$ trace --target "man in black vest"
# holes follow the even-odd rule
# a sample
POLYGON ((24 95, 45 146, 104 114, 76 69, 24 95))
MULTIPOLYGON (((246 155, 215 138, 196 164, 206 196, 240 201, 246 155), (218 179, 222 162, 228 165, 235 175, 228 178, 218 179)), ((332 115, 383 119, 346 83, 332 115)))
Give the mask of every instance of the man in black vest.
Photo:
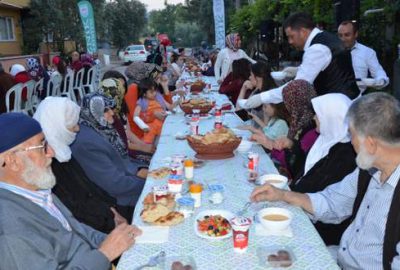
MULTIPOLYGON (((360 92, 357 86, 353 69, 351 55, 349 50, 345 49, 339 38, 333 34, 320 30, 316 28, 311 16, 306 13, 294 13, 285 20, 283 25, 290 44, 297 49, 304 51, 301 64, 298 69, 295 80, 305 80, 314 85, 318 95, 330 93, 342 93, 346 95, 351 99, 357 98, 360 92)), ((278 103, 282 102, 282 89, 286 86, 285 85, 253 96, 244 104, 244 108, 252 108, 260 106, 263 103, 278 103)))
POLYGON ((344 269, 400 269, 400 217, 399 213, 400 203, 400 102, 388 94, 384 93, 372 93, 357 99, 351 106, 347 115, 354 149, 357 153, 356 161, 358 166, 355 171, 348 175, 340 182, 329 186, 321 192, 304 194, 278 189, 268 184, 255 189, 251 196, 251 201, 283 201, 301 207, 312 215, 312 220, 338 224, 349 217, 353 220, 341 238, 340 245, 336 247, 338 263, 344 269))

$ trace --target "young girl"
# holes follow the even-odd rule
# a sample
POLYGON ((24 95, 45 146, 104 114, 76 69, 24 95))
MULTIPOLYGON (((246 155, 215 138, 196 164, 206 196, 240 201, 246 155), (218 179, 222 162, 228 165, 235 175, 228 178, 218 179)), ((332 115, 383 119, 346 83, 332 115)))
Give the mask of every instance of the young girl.
MULTIPOLYGON (((289 120, 289 114, 283 102, 278 104, 263 104, 263 119, 254 114, 250 113, 249 114, 253 119, 262 129, 258 129, 252 126, 248 125, 239 128, 246 130, 250 130, 253 134, 251 139, 258 141, 258 137, 263 137, 272 143, 272 142, 278 138, 287 136, 289 128, 287 123, 289 120)), ((267 147, 265 148, 272 149, 272 147, 267 147)))
POLYGON ((179 103, 169 104, 163 97, 156 89, 156 85, 154 81, 150 79, 143 79, 139 84, 139 98, 134 113, 134 122, 144 131, 143 142, 150 144, 154 143, 156 137, 160 135, 161 133, 163 122, 167 114, 166 111, 171 110, 179 103))

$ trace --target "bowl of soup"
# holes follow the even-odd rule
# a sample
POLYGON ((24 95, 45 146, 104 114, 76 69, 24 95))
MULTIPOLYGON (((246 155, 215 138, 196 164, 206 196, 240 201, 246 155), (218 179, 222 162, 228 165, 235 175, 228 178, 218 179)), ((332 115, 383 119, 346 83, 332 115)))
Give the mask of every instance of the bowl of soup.
POLYGON ((263 209, 258 212, 258 219, 261 224, 265 229, 275 231, 282 231, 288 228, 292 220, 293 215, 290 211, 284 208, 273 207, 269 207, 263 209))
POLYGON ((257 180, 257 184, 262 185, 266 184, 267 183, 277 188, 283 189, 287 186, 288 180, 288 178, 282 175, 276 174, 267 174, 260 176, 257 180))

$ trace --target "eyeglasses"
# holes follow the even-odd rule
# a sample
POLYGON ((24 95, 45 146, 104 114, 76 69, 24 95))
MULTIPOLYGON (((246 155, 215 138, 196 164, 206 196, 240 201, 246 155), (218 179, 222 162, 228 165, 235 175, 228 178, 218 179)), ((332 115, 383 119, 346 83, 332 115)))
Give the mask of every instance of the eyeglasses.
MULTIPOLYGON (((12 153, 22 152, 26 152, 39 149, 44 149, 44 153, 47 154, 48 150, 48 143, 45 139, 41 145, 26 147, 28 148, 14 150, 12 153)), ((2 167, 5 167, 6 163, 7 162, 3 162, 2 167)))
POLYGON ((26 151, 26 152, 39 149, 44 149, 44 153, 47 153, 48 151, 48 143, 45 139, 41 145, 33 146, 28 147, 23 149, 18 149, 14 151, 14 153, 18 152, 22 152, 26 151))

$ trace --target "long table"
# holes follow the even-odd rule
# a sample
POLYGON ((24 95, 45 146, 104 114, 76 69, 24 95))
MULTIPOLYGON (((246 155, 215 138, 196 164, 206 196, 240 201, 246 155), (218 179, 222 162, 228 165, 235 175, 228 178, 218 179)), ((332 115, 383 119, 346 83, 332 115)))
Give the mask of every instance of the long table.
MULTIPOLYGON (((124 253, 117 267, 118 270, 129 270, 148 262, 149 257, 163 250, 170 256, 177 256, 181 255, 193 257, 198 269, 212 270, 241 269, 266 269, 260 265, 256 249, 260 247, 276 245, 289 247, 293 250, 296 260, 290 269, 339 269, 307 216, 300 208, 291 206, 282 202, 253 204, 248 211, 248 216, 252 217, 261 209, 267 206, 275 206, 287 208, 293 213, 293 220, 291 226, 294 236, 290 238, 281 236, 259 236, 255 234, 255 226, 251 226, 248 252, 239 255, 233 251, 233 242, 232 238, 216 241, 212 241, 197 237, 194 231, 195 216, 201 211, 211 209, 224 209, 235 213, 241 209, 248 200, 254 185, 246 180, 247 170, 244 165, 246 157, 236 152, 235 157, 223 160, 206 161, 205 166, 195 170, 194 180, 201 183, 217 182, 225 186, 224 202, 218 205, 210 204, 207 191, 203 192, 202 206, 196 210, 194 215, 185 219, 183 223, 170 228, 168 242, 161 244, 137 244, 124 253)), ((186 141, 181 141, 174 139, 177 132, 183 133, 189 130, 183 114, 168 115, 164 124, 157 150, 150 165, 150 169, 155 169, 163 166, 166 157, 170 157, 175 154, 184 154, 192 158, 195 154, 186 141)), ((146 226, 139 217, 143 206, 141 202, 148 193, 152 191, 152 187, 165 184, 167 180, 156 180, 148 178, 136 208, 133 223, 140 226, 146 226)), ((276 168, 269 157, 260 146, 254 144, 251 150, 260 154, 261 173, 277 173, 276 168)), ((232 128, 244 123, 236 114, 229 113, 224 115, 224 124, 232 128)), ((213 118, 205 120, 200 120, 200 134, 212 130, 214 122, 213 118)), ((213 96, 220 102, 224 102, 225 96, 214 94, 213 96)))

